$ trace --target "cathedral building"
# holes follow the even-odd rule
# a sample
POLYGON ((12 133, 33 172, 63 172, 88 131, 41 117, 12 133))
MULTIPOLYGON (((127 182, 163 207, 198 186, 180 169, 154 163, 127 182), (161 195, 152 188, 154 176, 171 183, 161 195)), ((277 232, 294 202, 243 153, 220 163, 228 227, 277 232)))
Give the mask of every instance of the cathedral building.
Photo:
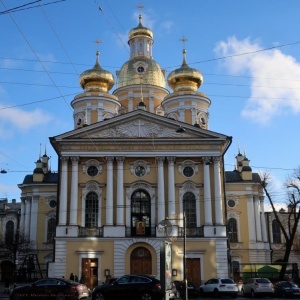
POLYGON ((21 210, 21 225, 35 243, 39 261, 48 264, 48 273, 53 276, 68 277, 70 273, 76 274, 90 287, 100 284, 108 276, 120 276, 124 274, 139 273, 160 275, 160 260, 161 242, 168 241, 172 243, 172 273, 175 279, 183 279, 185 266, 187 279, 198 285, 211 277, 227 277, 241 272, 241 265, 247 263, 270 262, 269 237, 265 218, 263 192, 259 184, 260 177, 250 169, 248 158, 240 153, 236 157, 237 165, 234 171, 225 171, 224 156, 232 141, 230 135, 209 131, 209 108, 212 100, 199 90, 203 82, 203 75, 196 69, 189 67, 184 49, 181 66, 167 74, 152 57, 153 32, 142 24, 142 16, 139 16, 139 24, 128 33, 129 58, 115 75, 101 67, 99 55, 97 51, 95 66, 81 74, 79 80, 82 90, 71 103, 73 110, 74 128, 49 139, 59 158, 59 174, 49 171, 47 153, 39 159, 32 175, 28 175, 20 185, 22 205, 21 210))

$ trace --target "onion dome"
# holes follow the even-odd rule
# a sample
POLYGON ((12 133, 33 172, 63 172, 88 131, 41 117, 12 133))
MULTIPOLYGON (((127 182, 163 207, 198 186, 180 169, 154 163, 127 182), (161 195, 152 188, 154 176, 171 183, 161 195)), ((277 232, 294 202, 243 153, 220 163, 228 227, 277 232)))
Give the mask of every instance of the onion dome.
POLYGON ((82 88, 86 91, 108 92, 113 86, 114 84, 114 78, 112 74, 112 73, 101 68, 99 61, 99 57, 100 53, 98 50, 96 53, 97 59, 96 57, 96 62, 93 68, 85 71, 80 75, 79 81, 82 88))
POLYGON ((202 85, 203 81, 203 76, 201 72, 196 69, 192 68, 189 67, 186 62, 186 51, 184 48, 183 53, 183 62, 180 68, 176 69, 173 71, 168 75, 168 82, 169 86, 173 89, 174 92, 183 91, 197 91, 198 88, 202 85))
POLYGON ((152 39, 153 38, 153 34, 151 30, 146 27, 143 26, 141 20, 142 22, 142 17, 143 16, 139 15, 139 22, 138 26, 130 30, 129 35, 128 33, 129 38, 129 42, 132 38, 139 36, 146 36, 152 39))

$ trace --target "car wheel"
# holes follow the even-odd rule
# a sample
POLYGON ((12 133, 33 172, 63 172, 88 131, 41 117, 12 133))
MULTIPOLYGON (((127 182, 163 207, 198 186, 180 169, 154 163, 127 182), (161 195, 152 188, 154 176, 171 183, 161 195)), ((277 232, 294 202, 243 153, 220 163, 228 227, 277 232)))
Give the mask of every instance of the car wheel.
POLYGON ((141 300, 152 300, 152 298, 151 294, 147 293, 149 292, 144 292, 141 297, 141 300))
POLYGON ((213 293, 214 298, 218 298, 219 297, 219 293, 218 289, 215 289, 213 293))
POLYGON ((95 300, 105 300, 105 298, 103 294, 101 293, 97 293, 95 297, 95 300))
POLYGON ((66 298, 64 293, 60 292, 56 295, 56 298, 54 299, 59 300, 65 300, 65 298, 66 298))
POLYGON ((251 291, 251 298, 256 298, 256 295, 254 291, 252 289, 251 291))

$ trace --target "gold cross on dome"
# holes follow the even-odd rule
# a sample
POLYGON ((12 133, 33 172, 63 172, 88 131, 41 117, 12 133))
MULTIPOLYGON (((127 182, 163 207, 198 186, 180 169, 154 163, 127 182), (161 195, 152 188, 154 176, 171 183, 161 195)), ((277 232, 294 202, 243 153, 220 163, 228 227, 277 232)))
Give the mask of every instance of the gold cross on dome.
POLYGON ((184 35, 179 41, 181 41, 183 44, 183 49, 185 49, 185 42, 189 41, 188 40, 187 37, 186 39, 184 35))

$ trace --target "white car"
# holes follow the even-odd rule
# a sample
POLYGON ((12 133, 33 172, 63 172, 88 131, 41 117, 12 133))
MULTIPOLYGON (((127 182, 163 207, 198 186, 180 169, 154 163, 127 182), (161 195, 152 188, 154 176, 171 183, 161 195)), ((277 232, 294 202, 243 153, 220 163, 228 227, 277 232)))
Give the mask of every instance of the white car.
POLYGON ((246 296, 249 295, 253 298, 259 296, 268 296, 272 298, 274 297, 274 287, 270 280, 266 278, 248 278, 243 284, 241 290, 242 296, 246 296))
POLYGON ((237 285, 232 279, 228 278, 212 278, 200 286, 199 291, 200 289, 200 295, 208 295, 208 294, 212 295, 216 298, 223 295, 226 296, 230 296, 235 299, 238 295, 238 287, 237 285))

